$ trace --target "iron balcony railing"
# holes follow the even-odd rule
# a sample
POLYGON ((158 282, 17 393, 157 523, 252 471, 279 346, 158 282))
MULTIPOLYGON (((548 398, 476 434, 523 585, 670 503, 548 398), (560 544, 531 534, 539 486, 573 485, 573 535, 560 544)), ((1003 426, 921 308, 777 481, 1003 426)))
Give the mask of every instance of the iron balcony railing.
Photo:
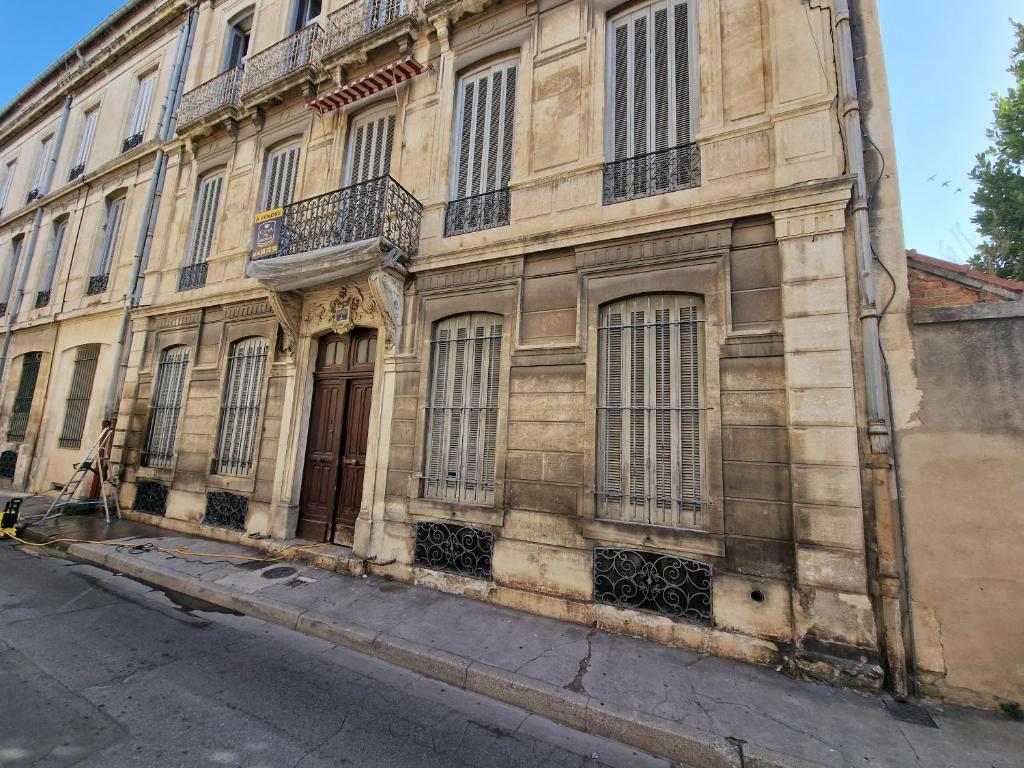
POLYGON ((239 65, 227 70, 184 94, 178 108, 177 117, 179 129, 195 122, 223 108, 238 106, 243 73, 243 65, 239 65))
POLYGON ((606 163, 604 177, 603 203, 605 205, 701 186, 701 165, 699 148, 694 142, 674 147, 606 163))
POLYGON ((389 175, 374 179, 291 204, 285 207, 277 256, 297 254, 377 237, 385 239, 411 257, 417 253, 423 205, 389 175))
POLYGON ((8 307, 8 302, 4 301, 0 303, 0 318, 5 317, 7 313, 8 307))
POLYGON ((26 205, 31 203, 35 200, 41 197, 41 191, 39 187, 31 189, 27 196, 26 201, 26 205))
POLYGON ((41 308, 49 305, 51 298, 51 290, 43 290, 37 292, 35 298, 35 308, 41 308))
POLYGON ((142 144, 144 136, 144 132, 139 132, 124 139, 122 145, 122 153, 128 152, 142 144))
POLYGON ((449 202, 446 207, 444 225, 444 236, 449 237, 510 224, 511 208, 511 195, 508 187, 496 190, 449 202))
POLYGON ((86 291, 86 295, 94 295, 102 293, 107 290, 109 279, 109 273, 103 273, 105 274, 94 275, 89 278, 86 291))
POLYGON ((401 19, 415 17, 419 7, 415 0, 358 0, 331 14, 327 19, 324 32, 325 41, 324 48, 325 53, 343 48, 401 19))
POLYGON ((205 286, 208 272, 208 262, 202 262, 194 264, 180 267, 177 291, 181 292, 203 287, 205 286))
POLYGON ((68 181, 73 181, 83 175, 85 171, 85 163, 80 163, 72 168, 69 172, 68 181))
POLYGON ((245 96, 286 76, 304 67, 319 65, 323 37, 321 28, 316 24, 311 24, 267 49, 250 57, 245 63, 241 94, 245 96))

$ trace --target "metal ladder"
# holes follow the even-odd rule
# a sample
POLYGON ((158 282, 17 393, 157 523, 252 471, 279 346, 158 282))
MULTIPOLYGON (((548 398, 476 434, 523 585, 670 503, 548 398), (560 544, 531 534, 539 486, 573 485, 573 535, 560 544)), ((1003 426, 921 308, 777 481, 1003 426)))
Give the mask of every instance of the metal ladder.
POLYGON ((119 500, 117 478, 108 476, 107 461, 109 457, 108 445, 113 435, 113 427, 104 427, 99 437, 75 466, 75 470, 69 480, 63 487, 46 512, 35 524, 41 524, 62 514, 61 508, 70 504, 103 504, 107 524, 111 522, 111 505, 118 519, 122 518, 119 500), (76 493, 90 472, 95 472, 100 478, 100 499, 80 500, 75 498, 76 493))

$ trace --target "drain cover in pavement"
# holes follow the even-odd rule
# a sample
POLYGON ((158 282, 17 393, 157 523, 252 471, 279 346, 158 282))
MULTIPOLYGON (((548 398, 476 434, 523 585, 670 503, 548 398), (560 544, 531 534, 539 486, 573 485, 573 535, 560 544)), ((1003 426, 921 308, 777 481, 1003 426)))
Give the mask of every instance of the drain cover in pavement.
POLYGON ((267 579, 276 579, 288 577, 295 575, 297 572, 297 568, 286 566, 280 566, 267 569, 261 573, 262 578, 267 579))
POLYGON ((934 728, 939 728, 925 707, 919 705, 891 700, 885 700, 885 705, 891 716, 895 719, 900 721, 922 726, 934 728))

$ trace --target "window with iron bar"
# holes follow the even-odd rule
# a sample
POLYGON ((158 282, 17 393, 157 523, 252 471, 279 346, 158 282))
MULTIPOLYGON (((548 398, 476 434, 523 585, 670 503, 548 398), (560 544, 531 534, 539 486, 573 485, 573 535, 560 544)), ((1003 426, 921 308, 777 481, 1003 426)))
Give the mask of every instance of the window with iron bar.
POLYGON ((184 387, 189 360, 189 349, 183 346, 177 346, 162 350, 150 406, 148 432, 142 457, 144 466, 157 467, 169 467, 173 459, 175 442, 182 403, 184 387))
POLYGON ((492 504, 494 500, 496 443, 499 403, 499 380, 501 360, 502 316, 493 314, 475 313, 448 318, 435 324, 431 345, 431 375, 427 415, 426 456, 423 489, 423 497, 481 505, 492 504))
POLYGON ((99 345, 86 345, 77 348, 67 399, 63 425, 58 442, 60 448, 79 449, 85 429, 99 353, 99 345))
POLYGON ((598 332, 598 366, 596 516, 605 519, 683 528, 705 528, 707 524, 703 484, 702 375, 702 309, 700 300, 689 295, 655 294, 634 297, 609 304, 601 308, 598 332))
POLYGON ((13 405, 7 431, 7 440, 13 442, 17 442, 25 439, 41 361, 42 352, 30 352, 22 356, 22 365, 20 378, 13 405))
POLYGON ((138 145, 143 139, 147 126, 157 78, 157 73, 154 71, 138 78, 135 100, 125 135, 125 142, 132 140, 132 144, 122 151, 124 151, 138 145))
MULTIPOLYGON (((188 251, 184 268, 193 267, 207 263, 212 252, 217 224, 224 174, 216 173, 203 178, 198 188, 188 251)), ((201 287, 194 279, 186 286, 190 288, 201 287)), ((202 270, 201 275, 205 284, 206 271, 202 270)), ((194 278, 198 270, 192 270, 194 278)))
POLYGON ((79 143, 75 158, 75 163, 72 171, 70 175, 70 179, 76 178, 84 172, 95 134, 98 120, 99 112, 98 108, 94 108, 85 114, 85 118, 79 143))
POLYGON ((49 301, 49 297, 65 239, 68 225, 68 218, 64 217, 54 224, 54 229, 49 249, 47 253, 47 261, 37 287, 37 307, 46 305, 49 301), (46 302, 39 304, 39 298, 41 294, 46 294, 46 302))
POLYGON ((268 351, 268 341, 261 337, 250 337, 233 343, 230 350, 225 388, 213 468, 215 474, 243 476, 251 471, 259 427, 259 417, 265 367, 268 351))
POLYGON ((87 293, 98 293, 106 289, 108 276, 114 263, 126 199, 124 196, 108 201, 106 219, 102 229, 102 235, 87 293))

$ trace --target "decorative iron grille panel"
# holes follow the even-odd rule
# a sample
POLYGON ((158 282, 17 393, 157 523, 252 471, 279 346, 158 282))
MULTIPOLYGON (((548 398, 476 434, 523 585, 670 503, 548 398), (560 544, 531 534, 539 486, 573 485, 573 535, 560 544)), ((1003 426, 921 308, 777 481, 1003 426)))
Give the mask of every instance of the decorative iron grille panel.
POLYGON ((144 132, 138 132, 128 137, 123 140, 121 153, 124 153, 129 151, 142 144, 144 135, 144 132))
POLYGON ((216 526, 238 531, 244 531, 248 507, 248 498, 240 495, 222 491, 208 491, 206 508, 203 520, 204 524, 216 526))
POLYGON ((178 107, 177 116, 179 130, 221 109, 237 107, 239 103, 241 86, 245 65, 238 65, 218 75, 184 94, 178 107))
POLYGON ((136 492, 134 506, 135 511, 161 516, 165 516, 166 504, 170 488, 166 484, 150 480, 137 480, 136 485, 136 492))
POLYGON ((470 527, 438 522, 419 522, 416 526, 416 539, 413 562, 418 566, 451 572, 463 576, 488 580, 492 579, 492 556, 495 537, 493 533, 470 527))
POLYGON ((99 352, 99 345, 86 345, 78 348, 66 402, 64 421, 58 443, 59 447, 76 449, 80 448, 90 402, 99 352))
POLYGON ((169 467, 173 459, 175 442, 182 403, 184 386, 189 360, 189 350, 183 346, 167 348, 162 352, 152 396, 146 446, 142 454, 142 461, 145 466, 158 467, 169 467))
POLYGON ((52 293, 50 289, 36 292, 34 307, 37 308, 41 308, 49 305, 52 293))
POLYGON ((83 175, 85 171, 85 163, 80 163, 72 168, 69 172, 68 181, 73 181, 83 175))
POLYGON ((204 287, 206 282, 208 270, 208 263, 203 262, 180 268, 177 290, 180 292, 204 287))
POLYGON ((657 613, 672 618, 708 625, 713 624, 712 579, 712 565, 649 551, 611 548, 596 548, 594 554, 594 598, 596 602, 657 613))
POLYGON ((0 317, 6 316, 8 308, 8 302, 4 301, 0 303, 0 317))
POLYGON ((285 206, 278 255, 282 256, 306 252, 376 237, 385 239, 411 257, 417 253, 422 212, 422 205, 396 181, 387 175, 285 206))
POLYGON ((262 87, 270 84, 306 66, 315 66, 319 63, 322 44, 322 31, 318 24, 311 24, 274 45, 250 57, 245 63, 241 92, 245 96, 262 87))
POLYGON ((96 275, 90 277, 87 286, 86 295, 94 295, 102 293, 107 290, 109 279, 109 273, 102 274, 96 275))
POLYGON ((324 33, 325 41, 324 48, 325 52, 330 52, 347 46, 400 19, 411 18, 416 15, 419 6, 412 0, 360 0, 344 7, 330 15, 326 22, 324 33))
POLYGON ((34 188, 27 194, 26 204, 32 203, 35 200, 41 197, 41 190, 38 188, 34 188))
POLYGON ((26 353, 22 358, 22 364, 21 375, 13 404, 7 432, 7 440, 14 442, 24 440, 38 377, 41 359, 41 352, 26 353))
POLYGON ((606 205, 701 186, 701 167, 699 147, 694 142, 621 160, 606 163, 604 174, 604 185, 603 204, 606 205))
POLYGON ((16 451, 10 450, 0 452, 0 478, 5 479, 13 479, 15 473, 18 455, 16 451))
POLYGON ((510 224, 511 206, 511 193, 507 187, 497 190, 453 201, 447 203, 445 213, 444 236, 449 237, 510 224))
POLYGON ((267 340, 261 337, 251 337, 234 343, 231 348, 217 444, 217 450, 212 469, 213 473, 241 476, 248 474, 252 466, 259 425, 259 417, 264 370, 268 352, 267 340))

